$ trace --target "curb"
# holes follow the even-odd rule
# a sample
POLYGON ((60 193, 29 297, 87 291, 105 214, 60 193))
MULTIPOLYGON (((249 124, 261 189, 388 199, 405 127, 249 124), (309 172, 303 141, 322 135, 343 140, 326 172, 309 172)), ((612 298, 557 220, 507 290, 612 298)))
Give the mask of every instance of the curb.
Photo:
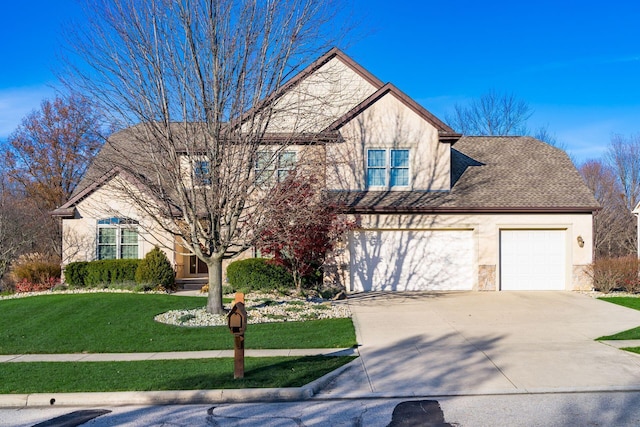
POLYGON ((279 388, 243 389, 200 390, 104 392, 56 393, 12 394, 0 395, 0 408, 40 407, 61 406, 94 406, 167 405, 190 404, 228 403, 282 402, 306 400, 311 398, 336 377, 349 367, 357 359, 301 387, 279 388))
POLYGON ((496 396, 586 393, 631 392, 640 392, 640 386, 627 386, 551 388, 483 391, 449 391, 427 390, 405 393, 391 392, 361 392, 355 391, 339 396, 323 396, 317 394, 331 382, 354 364, 361 362, 357 359, 301 387, 282 388, 205 390, 150 391, 63 393, 6 394, 0 396, 0 408, 32 408, 57 406, 66 407, 113 406, 176 405, 201 404, 279 402, 303 401, 314 398, 322 400, 349 399, 432 398, 474 396, 496 396))

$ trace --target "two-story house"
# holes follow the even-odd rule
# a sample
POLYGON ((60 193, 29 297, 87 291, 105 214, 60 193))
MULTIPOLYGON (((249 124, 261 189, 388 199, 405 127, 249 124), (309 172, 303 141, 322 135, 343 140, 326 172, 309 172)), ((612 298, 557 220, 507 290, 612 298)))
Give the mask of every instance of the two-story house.
MULTIPOLYGON (((310 149, 323 157, 323 179, 330 194, 357 223, 357 229, 350 233, 341 249, 335 251, 326 270, 327 278, 342 284, 348 292, 422 290, 560 290, 589 289, 592 284, 586 270, 593 260, 593 213, 599 206, 565 152, 531 137, 477 137, 460 135, 390 83, 385 84, 337 49, 332 49, 292 79, 274 98, 282 105, 297 105, 273 121, 268 132, 281 136, 295 123, 305 122, 306 133, 331 137, 320 143, 292 144, 270 163, 269 177, 285 176, 310 149)), ((90 169, 70 200, 53 213, 63 218, 64 248, 66 261, 111 258, 143 257, 156 243, 162 245, 176 268, 178 278, 202 277, 205 266, 193 255, 184 252, 174 238, 157 229, 123 197, 113 198, 114 181, 127 181, 127 175, 114 170, 106 174, 90 169)), ((207 176, 208 162, 193 162, 193 176, 207 176)), ((112 143, 127 144, 127 129, 111 137, 112 143)), ((256 160, 256 175, 265 168, 256 160)), ((92 166, 99 163, 99 158, 111 155, 101 152, 92 166)))

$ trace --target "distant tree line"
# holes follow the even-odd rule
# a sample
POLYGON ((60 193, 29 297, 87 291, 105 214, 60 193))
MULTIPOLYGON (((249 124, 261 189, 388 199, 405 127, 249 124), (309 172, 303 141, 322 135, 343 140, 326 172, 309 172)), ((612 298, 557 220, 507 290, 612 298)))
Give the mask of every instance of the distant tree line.
POLYGON ((59 96, 51 100, 43 100, 39 109, 28 114, 17 128, 0 147, 0 255, 0 290, 9 286, 8 268, 19 255, 36 252, 49 259, 61 260, 62 231, 60 222, 48 213, 66 202, 79 182, 89 163, 102 144, 102 117, 82 98, 75 96, 65 98, 59 96))

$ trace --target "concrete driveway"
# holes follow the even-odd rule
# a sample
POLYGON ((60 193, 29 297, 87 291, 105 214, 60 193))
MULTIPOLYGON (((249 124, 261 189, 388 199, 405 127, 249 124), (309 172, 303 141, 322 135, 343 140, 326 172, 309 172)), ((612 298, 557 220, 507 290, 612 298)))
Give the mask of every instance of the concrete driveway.
POLYGON ((379 396, 426 396, 472 394, 640 389, 640 357, 593 339, 640 326, 640 312, 597 300, 587 295, 567 292, 460 292, 456 293, 367 293, 350 296, 347 302, 353 313, 361 357, 319 395, 326 397, 374 395, 379 396))

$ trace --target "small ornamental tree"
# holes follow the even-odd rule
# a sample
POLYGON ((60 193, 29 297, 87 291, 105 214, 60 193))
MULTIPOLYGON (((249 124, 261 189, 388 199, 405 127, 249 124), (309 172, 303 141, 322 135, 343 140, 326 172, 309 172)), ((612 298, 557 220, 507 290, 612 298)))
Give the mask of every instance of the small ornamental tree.
POLYGON ((323 265, 327 253, 337 241, 339 237, 355 225, 338 214, 338 206, 328 200, 326 194, 315 178, 294 173, 271 190, 271 197, 267 198, 267 214, 262 232, 256 245, 262 254, 273 256, 273 262, 283 267, 292 274, 298 294, 302 291, 302 280, 323 265))

